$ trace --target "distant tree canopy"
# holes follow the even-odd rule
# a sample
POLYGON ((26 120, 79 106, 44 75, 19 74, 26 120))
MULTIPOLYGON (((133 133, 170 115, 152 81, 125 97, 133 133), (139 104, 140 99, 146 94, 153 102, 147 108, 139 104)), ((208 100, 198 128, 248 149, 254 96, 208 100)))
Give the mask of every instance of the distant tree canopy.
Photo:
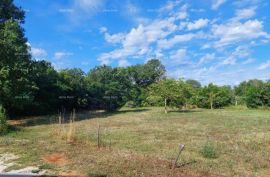
POLYGON ((212 84, 202 86, 200 82, 195 80, 178 80, 165 77, 166 73, 164 65, 157 59, 148 60, 145 64, 139 64, 127 67, 122 67, 98 66, 92 69, 87 73, 78 68, 72 68, 56 71, 52 65, 46 61, 36 61, 32 59, 22 25, 24 21, 24 13, 22 9, 15 6, 12 0, 0 0, 0 103, 2 122, 5 121, 6 114, 10 116, 19 115, 27 115, 51 113, 63 108, 70 109, 74 108, 79 109, 103 109, 109 111, 117 110, 127 103, 133 106, 164 106, 167 113, 167 106, 176 107, 187 107, 189 105, 205 108, 220 108, 231 105, 241 104, 253 108, 270 106, 270 82, 264 82, 260 80, 253 80, 245 81, 233 88, 226 86, 219 86, 212 84))

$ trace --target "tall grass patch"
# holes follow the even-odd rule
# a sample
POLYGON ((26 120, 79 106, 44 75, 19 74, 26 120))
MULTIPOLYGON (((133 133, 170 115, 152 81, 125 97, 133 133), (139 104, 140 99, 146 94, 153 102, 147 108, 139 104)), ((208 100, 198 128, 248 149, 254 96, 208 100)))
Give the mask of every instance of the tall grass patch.
POLYGON ((217 158, 217 152, 213 142, 209 141, 207 141, 203 146, 201 150, 201 153, 204 158, 213 159, 217 158))

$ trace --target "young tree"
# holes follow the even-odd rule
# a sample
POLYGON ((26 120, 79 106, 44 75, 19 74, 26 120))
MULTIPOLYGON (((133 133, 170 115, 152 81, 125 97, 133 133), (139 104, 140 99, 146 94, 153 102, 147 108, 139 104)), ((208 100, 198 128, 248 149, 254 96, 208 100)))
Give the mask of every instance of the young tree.
POLYGON ((184 91, 183 82, 181 81, 177 81, 173 79, 166 79, 162 80, 157 83, 152 84, 149 89, 149 94, 152 96, 161 96, 164 101, 164 110, 166 114, 167 112, 167 108, 169 102, 170 104, 170 106, 176 106, 183 105, 184 103, 185 98, 184 95, 184 91))
POLYGON ((194 101, 199 107, 210 108, 210 109, 219 108, 230 105, 232 101, 233 95, 231 90, 230 87, 226 87, 226 86, 219 87, 213 84, 209 84, 209 85, 204 87, 198 91, 196 95, 192 96, 194 101))

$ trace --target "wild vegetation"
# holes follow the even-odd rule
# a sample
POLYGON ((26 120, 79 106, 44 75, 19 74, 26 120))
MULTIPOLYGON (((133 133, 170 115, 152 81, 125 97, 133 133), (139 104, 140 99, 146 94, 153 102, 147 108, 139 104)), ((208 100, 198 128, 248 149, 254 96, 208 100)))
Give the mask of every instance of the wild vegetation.
MULTIPOLYGON (((269 110, 264 110, 241 108, 213 109, 199 109, 187 111, 180 111, 169 108, 166 115, 162 107, 145 107, 140 109, 136 108, 123 108, 116 112, 110 113, 97 111, 77 112, 75 119, 72 138, 68 138, 71 125, 68 123, 60 124, 57 115, 34 117, 9 123, 17 124, 17 129, 4 136, 0 137, 1 146, 0 153, 12 153, 21 157, 14 162, 20 165, 11 167, 7 170, 22 168, 26 166, 37 166, 51 174, 57 175, 66 173, 70 174, 74 173, 92 176, 143 176, 197 176, 233 176, 246 177, 265 176, 269 175, 270 165, 269 155, 270 149, 269 142, 270 134, 269 130, 270 120, 269 110), (179 144, 185 144, 184 149, 177 164, 178 168, 172 169, 172 165, 175 161, 179 148, 179 144), (100 148, 98 148, 98 133, 99 131, 100 148)), ((65 119, 69 120, 70 116, 66 114, 65 119)))
POLYGON ((57 72, 48 61, 36 61, 30 54, 31 48, 27 45, 27 41, 22 26, 24 22, 24 11, 14 5, 11 0, 0 1, 1 10, 0 13, 0 58, 0 104, 6 112, 8 116, 32 115, 54 113, 64 108, 70 110, 74 108, 79 109, 104 109, 110 111, 118 109, 127 103, 131 106, 137 107, 144 106, 159 106, 161 105, 178 107, 193 105, 190 107, 212 108, 220 108, 234 104, 243 104, 253 108, 270 106, 270 83, 257 80, 244 81, 237 86, 233 88, 229 86, 219 86, 211 84, 202 87, 198 81, 192 80, 178 80, 166 78, 165 68, 158 59, 153 59, 144 64, 140 64, 124 68, 120 67, 113 68, 109 66, 98 66, 85 73, 79 68, 64 69, 57 72))

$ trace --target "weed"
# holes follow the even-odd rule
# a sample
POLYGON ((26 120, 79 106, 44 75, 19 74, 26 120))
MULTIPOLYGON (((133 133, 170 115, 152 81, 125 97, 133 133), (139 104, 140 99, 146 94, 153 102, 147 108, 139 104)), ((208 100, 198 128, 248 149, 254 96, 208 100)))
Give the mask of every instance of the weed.
POLYGON ((202 154, 204 158, 212 159, 217 158, 217 153, 214 146, 213 142, 207 141, 203 146, 201 151, 201 155, 202 154))

